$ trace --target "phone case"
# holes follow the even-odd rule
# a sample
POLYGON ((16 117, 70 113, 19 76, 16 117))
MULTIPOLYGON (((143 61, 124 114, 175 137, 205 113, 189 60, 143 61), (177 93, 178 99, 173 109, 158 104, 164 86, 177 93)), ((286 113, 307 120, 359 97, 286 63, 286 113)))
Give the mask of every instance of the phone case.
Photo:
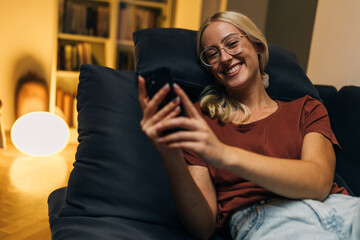
POLYGON ((169 83, 170 87, 170 91, 169 92, 165 98, 159 106, 159 110, 163 107, 177 96, 173 90, 173 83, 174 83, 171 75, 168 69, 166 68, 160 68, 144 76, 144 77, 146 81, 146 87, 147 93, 150 99, 166 84, 169 83))
MULTIPOLYGON (((170 91, 169 92, 165 98, 159 105, 159 109, 163 108, 164 106, 177 97, 173 89, 173 86, 174 82, 171 74, 167 68, 160 68, 150 73, 143 76, 145 79, 145 85, 147 92, 148 95, 150 99, 166 84, 169 83, 170 87, 170 91)), ((162 132, 165 135, 179 130, 181 129, 173 129, 162 132)), ((181 110, 181 114, 180 112, 179 116, 185 116, 185 115, 182 104, 180 104, 181 110)))

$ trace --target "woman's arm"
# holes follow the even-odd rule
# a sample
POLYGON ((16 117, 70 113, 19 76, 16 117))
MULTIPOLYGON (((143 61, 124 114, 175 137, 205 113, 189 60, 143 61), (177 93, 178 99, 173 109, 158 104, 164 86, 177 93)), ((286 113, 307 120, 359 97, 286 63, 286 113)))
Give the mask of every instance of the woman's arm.
POLYGON ((182 154, 178 154, 179 158, 173 156, 171 157, 163 157, 164 164, 167 171, 176 208, 181 221, 189 232, 200 239, 209 239, 214 232, 216 226, 217 204, 215 189, 207 168, 202 166, 188 165, 184 160, 182 154))
POLYGON ((217 203, 215 189, 211 179, 207 168, 199 166, 193 166, 189 165, 185 162, 182 150, 179 148, 169 148, 163 144, 158 142, 161 134, 157 126, 177 116, 180 112, 179 105, 180 101, 177 99, 171 102, 163 108, 158 111, 158 105, 164 98, 169 91, 169 87, 165 85, 150 101, 147 95, 145 88, 145 83, 143 78, 139 77, 138 91, 139 95, 139 100, 143 113, 143 118, 141 121, 141 126, 143 131, 150 139, 161 155, 168 175, 175 204, 179 216, 186 229, 195 236, 201 239, 207 239, 215 232, 217 208, 217 203))
POLYGON ((223 161, 222 167, 231 171, 238 175, 263 187, 277 194, 290 198, 308 198, 320 200, 324 200, 330 192, 332 186, 335 167, 335 156, 332 144, 329 140, 319 133, 312 132, 307 134, 304 139, 301 156, 301 160, 284 159, 269 157, 253 153, 237 148, 227 146, 224 155, 228 156, 223 161))
MULTIPOLYGON (((219 168, 226 169, 243 178, 253 182, 273 192, 288 198, 309 198, 323 200, 328 194, 332 186, 335 163, 335 156, 332 144, 327 138, 320 134, 315 132, 309 133, 304 137, 301 155, 301 160, 274 158, 254 153, 238 148, 229 146, 221 143, 209 128, 204 120, 193 112, 189 118, 181 118, 172 119, 163 124, 158 124, 158 130, 176 127, 188 129, 159 139, 158 141, 165 144, 170 148, 174 147, 188 150, 194 152, 204 159, 207 163, 219 168)), ((174 89, 180 97, 185 107, 190 109, 189 105, 189 101, 183 91, 178 86, 174 89)))

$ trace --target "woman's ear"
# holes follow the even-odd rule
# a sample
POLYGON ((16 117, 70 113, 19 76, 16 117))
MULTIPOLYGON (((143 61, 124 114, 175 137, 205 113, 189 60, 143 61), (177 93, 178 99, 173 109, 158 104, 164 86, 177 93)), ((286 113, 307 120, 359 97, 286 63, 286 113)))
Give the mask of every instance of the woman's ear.
POLYGON ((258 56, 262 56, 261 55, 263 51, 263 47, 261 45, 257 44, 255 44, 255 49, 256 51, 258 56))
POLYGON ((262 47, 260 45, 256 44, 255 43, 255 48, 258 58, 258 59, 260 63, 262 52, 262 47))

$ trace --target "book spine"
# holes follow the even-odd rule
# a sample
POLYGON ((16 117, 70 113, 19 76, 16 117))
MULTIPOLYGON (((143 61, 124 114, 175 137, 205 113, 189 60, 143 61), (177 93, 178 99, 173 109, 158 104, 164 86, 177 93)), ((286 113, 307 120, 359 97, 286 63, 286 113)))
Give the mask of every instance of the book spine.
POLYGON ((77 112, 76 105, 77 103, 76 98, 73 94, 66 91, 62 88, 58 87, 56 91, 56 100, 57 114, 64 119, 66 123, 70 126, 77 127, 77 112))
POLYGON ((64 114, 65 120, 69 126, 72 126, 72 122, 73 104, 73 96, 69 93, 65 92, 63 96, 63 107, 62 109, 64 114))
POLYGON ((63 69, 70 71, 72 70, 72 59, 73 53, 72 55, 73 50, 73 46, 70 44, 65 44, 64 49, 64 66, 65 68, 63 69))
POLYGON ((61 26, 60 31, 66 33, 85 35, 104 37, 109 37, 109 20, 110 22, 109 14, 110 10, 109 7, 109 3, 91 2, 93 1, 85 2, 86 1, 78 2, 74 2, 70 1, 60 0, 61 8, 59 5, 59 26, 61 26))

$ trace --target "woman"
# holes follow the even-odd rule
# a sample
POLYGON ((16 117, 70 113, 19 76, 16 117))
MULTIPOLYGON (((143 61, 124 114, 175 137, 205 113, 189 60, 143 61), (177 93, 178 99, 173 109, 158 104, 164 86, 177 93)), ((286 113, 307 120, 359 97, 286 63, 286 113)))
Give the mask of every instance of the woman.
POLYGON ((139 100, 143 111, 142 128, 160 153, 168 174, 176 207, 182 222, 189 232, 201 239, 208 239, 216 229, 230 224, 230 231, 234 239, 261 239, 265 236, 271 239, 349 239, 350 235, 355 239, 359 239, 360 200, 340 193, 346 192, 333 183, 335 164, 334 148, 339 148, 337 141, 331 130, 327 112, 321 103, 307 96, 288 103, 271 99, 264 90, 268 79, 264 70, 268 57, 267 44, 264 37, 252 21, 242 14, 231 12, 222 12, 214 15, 203 24, 198 33, 198 54, 202 63, 216 78, 218 85, 207 88, 200 102, 193 105, 179 86, 173 86, 178 97, 159 111, 156 108, 169 91, 169 86, 165 86, 150 101, 147 96, 143 78, 139 76, 139 100), (160 132, 174 128, 181 128, 185 130, 163 136, 160 132), (179 102, 183 104, 187 117, 176 117, 180 111, 179 102))

